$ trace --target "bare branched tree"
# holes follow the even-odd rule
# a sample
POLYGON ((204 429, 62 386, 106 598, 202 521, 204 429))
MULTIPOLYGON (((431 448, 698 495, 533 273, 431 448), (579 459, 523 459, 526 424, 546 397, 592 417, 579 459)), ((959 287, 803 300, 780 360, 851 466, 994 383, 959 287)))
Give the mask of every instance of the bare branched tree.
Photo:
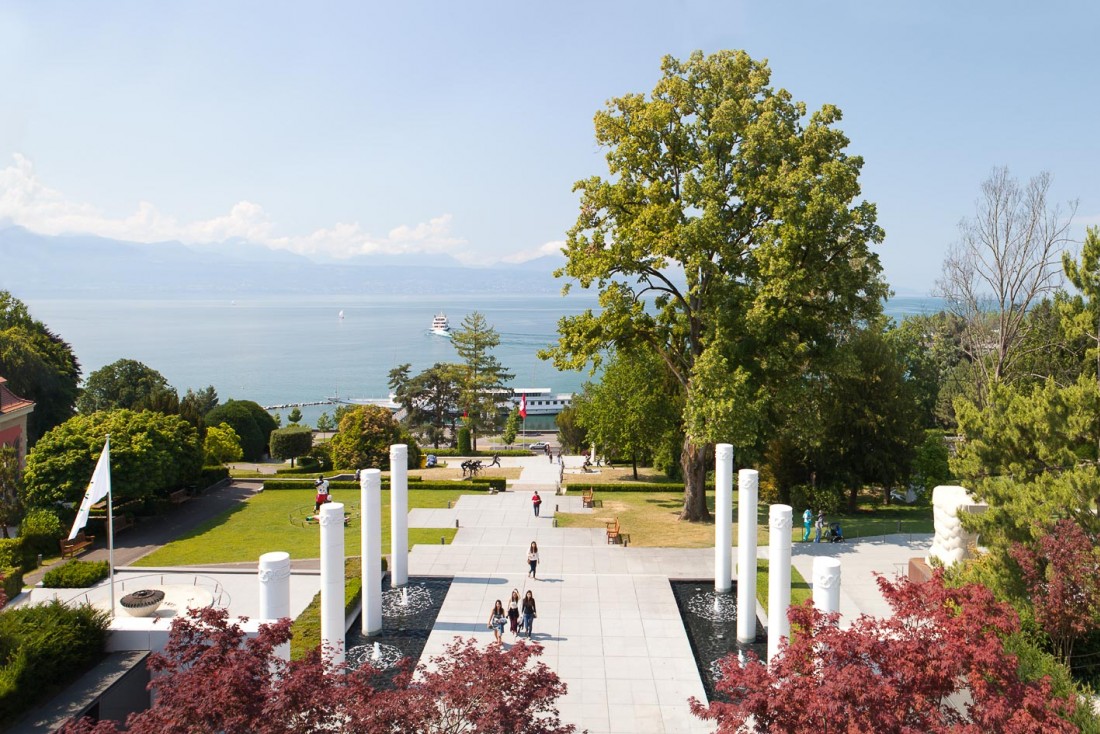
POLYGON ((976 202, 974 218, 959 222, 960 238, 952 247, 943 265, 943 277, 937 282, 935 294, 945 299, 948 310, 963 318, 965 326, 961 347, 976 367, 978 403, 984 406, 990 384, 1013 380, 1013 364, 1023 355, 1028 326, 1027 310, 1060 285, 1062 251, 1068 240, 1066 234, 1078 204, 1069 201, 1067 213, 1047 200, 1052 178, 1048 172, 1043 172, 1029 180, 1025 187, 1011 176, 1007 167, 995 168, 982 187, 982 194, 976 202))

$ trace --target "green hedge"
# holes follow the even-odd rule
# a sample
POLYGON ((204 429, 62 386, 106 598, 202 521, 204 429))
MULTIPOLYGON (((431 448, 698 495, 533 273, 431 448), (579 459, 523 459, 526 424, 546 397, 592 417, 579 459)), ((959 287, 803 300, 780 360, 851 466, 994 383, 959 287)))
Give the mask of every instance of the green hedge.
POLYGON ((23 547, 22 538, 4 538, 0 539, 0 568, 22 567, 23 558, 23 547))
POLYGON ((109 566, 106 561, 94 562, 86 562, 75 560, 50 570, 43 576, 43 585, 48 588, 89 588, 109 576, 109 566))
MULTIPOLYGON (((669 482, 657 483, 653 482, 601 483, 570 482, 567 486, 570 491, 585 490, 590 489, 597 492, 684 492, 685 487, 683 483, 669 482)), ((713 484, 707 484, 707 491, 711 491, 715 488, 713 484)))
POLYGON ((9 601, 21 592, 23 585, 23 569, 16 567, 0 567, 0 577, 4 577, 0 585, 9 601))
MULTIPOLYGON (((479 477, 471 480, 455 481, 426 481, 422 480, 414 481, 410 477, 410 489, 421 490, 448 490, 461 489, 465 487, 475 490, 484 490, 495 489, 502 492, 506 486, 506 478, 500 477, 479 477)), ((264 482, 264 490, 313 490, 314 484, 309 481, 271 479, 264 482)), ((359 484, 353 481, 332 481, 330 485, 330 490, 336 490, 359 489, 359 484)), ((381 486, 383 490, 389 490, 389 482, 384 479, 381 486)))
POLYGON ((19 714, 38 705, 79 677, 103 657, 107 635, 108 617, 106 612, 98 611, 87 605, 72 608, 54 600, 47 604, 22 607, 5 611, 0 617, 0 661, 0 721, 10 721, 19 714))
POLYGON ((28 560, 40 553, 46 556, 52 556, 59 551, 58 540, 65 535, 61 522, 57 514, 48 509, 37 508, 28 511, 20 525, 20 536, 23 540, 23 546, 24 558, 28 560))
POLYGON ((198 482, 201 489, 205 489, 225 479, 228 479, 230 475, 228 467, 224 466, 207 466, 202 468, 200 473, 198 482))

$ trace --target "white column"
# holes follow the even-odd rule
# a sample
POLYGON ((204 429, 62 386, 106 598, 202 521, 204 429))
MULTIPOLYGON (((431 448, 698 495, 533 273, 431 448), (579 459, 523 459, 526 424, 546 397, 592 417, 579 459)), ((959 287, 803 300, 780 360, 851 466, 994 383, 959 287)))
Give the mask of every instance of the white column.
MULTIPOLYGON (((258 573, 260 606, 259 619, 272 621, 290 617, 290 605, 289 580, 291 572, 290 557, 288 552, 269 552, 260 556, 258 573)), ((289 643, 285 643, 276 648, 276 656, 289 661, 289 643)))
POLYGON ((757 526, 758 471, 749 469, 741 469, 738 475, 738 565, 737 640, 744 644, 754 642, 756 633, 756 590, 757 526))
POLYGON ((841 565, 838 559, 827 557, 816 557, 813 562, 812 571, 812 593, 814 606, 824 614, 839 612, 840 589, 841 579, 841 565))
POLYGON ((767 658, 769 663, 778 652, 780 639, 790 635, 789 621, 787 616, 791 595, 791 587, 792 507, 788 505, 771 505, 769 513, 769 596, 767 658))
POLYGON ((715 471, 716 487, 715 510, 715 592, 726 593, 732 589, 732 482, 733 448, 730 444, 723 443, 716 446, 716 466, 715 471))
POLYGON ((345 606, 344 504, 331 502, 323 505, 320 510, 321 554, 321 631, 322 653, 333 666, 344 662, 345 606))
POLYGON ((363 605, 361 619, 361 629, 363 634, 370 635, 376 634, 382 631, 381 550, 381 471, 377 469, 368 469, 361 472, 361 526, 362 590, 363 605))
POLYGON ((390 563, 391 587, 401 587, 408 583, 408 515, 407 444, 394 444, 390 448, 391 532, 391 559, 390 563))

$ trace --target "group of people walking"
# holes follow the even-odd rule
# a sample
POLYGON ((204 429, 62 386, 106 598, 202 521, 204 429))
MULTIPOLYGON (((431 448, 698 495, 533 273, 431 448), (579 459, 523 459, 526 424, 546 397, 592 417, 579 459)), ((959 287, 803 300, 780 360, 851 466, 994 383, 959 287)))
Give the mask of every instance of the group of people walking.
POLYGON ((813 530, 813 543, 830 542, 842 542, 844 537, 839 523, 828 524, 825 517, 824 511, 819 511, 815 519, 811 508, 806 508, 803 514, 803 523, 804 527, 803 542, 809 542, 813 530))
MULTIPOLYGON (((514 639, 523 634, 531 639, 533 628, 533 622, 537 615, 536 603, 532 591, 528 590, 521 600, 519 590, 514 588, 506 610, 499 598, 495 603, 488 620, 487 627, 493 630, 496 641, 501 643, 506 620, 514 639)), ((536 542, 532 541, 527 555, 528 569, 528 578, 537 579, 537 568, 540 562, 538 547, 536 542)))

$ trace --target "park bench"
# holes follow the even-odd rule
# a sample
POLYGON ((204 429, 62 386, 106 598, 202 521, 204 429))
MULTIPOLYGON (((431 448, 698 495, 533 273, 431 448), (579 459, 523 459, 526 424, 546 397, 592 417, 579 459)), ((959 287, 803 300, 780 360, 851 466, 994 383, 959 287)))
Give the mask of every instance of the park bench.
POLYGON ((606 523, 607 544, 616 544, 621 542, 620 526, 618 517, 614 522, 606 523))
POLYGON ((175 504, 181 504, 191 499, 187 489, 180 489, 169 494, 170 501, 175 504))
POLYGON ((588 488, 583 491, 582 498, 582 506, 585 508, 590 508, 594 507, 593 488, 588 488))
POLYGON ((116 534, 134 525, 133 520, 127 515, 120 515, 113 518, 113 530, 116 534))
POLYGON ((60 539, 61 559, 72 558, 94 543, 95 536, 88 536, 81 530, 72 540, 66 539, 60 539))

